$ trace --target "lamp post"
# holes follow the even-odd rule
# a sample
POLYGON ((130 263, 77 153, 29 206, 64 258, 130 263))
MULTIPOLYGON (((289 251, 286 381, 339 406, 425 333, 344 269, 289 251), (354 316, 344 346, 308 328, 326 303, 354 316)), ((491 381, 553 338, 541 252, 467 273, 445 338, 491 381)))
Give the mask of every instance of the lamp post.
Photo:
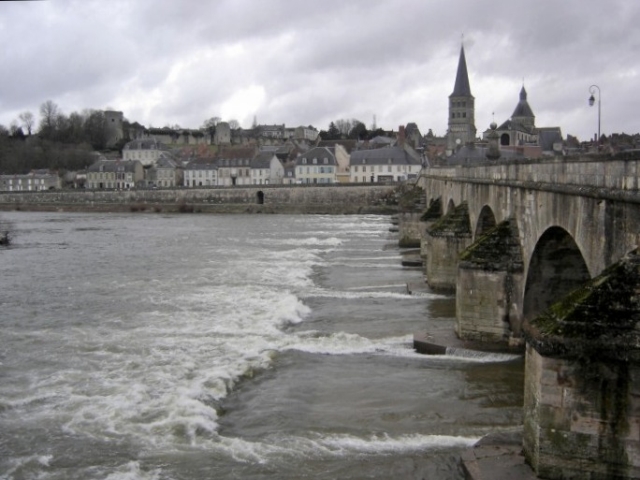
POLYGON ((588 100, 590 106, 594 106, 595 100, 594 96, 596 88, 598 92, 598 133, 597 142, 598 148, 600 144, 601 132, 600 128, 601 126, 601 96, 600 87, 594 84, 589 87, 589 91, 591 95, 588 100))

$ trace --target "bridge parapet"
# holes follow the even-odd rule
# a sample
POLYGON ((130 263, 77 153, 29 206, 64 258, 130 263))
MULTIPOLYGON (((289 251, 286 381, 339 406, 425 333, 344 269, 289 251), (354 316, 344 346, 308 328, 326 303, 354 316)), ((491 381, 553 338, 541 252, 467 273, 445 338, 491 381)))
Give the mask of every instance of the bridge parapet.
POLYGON ((640 172, 640 151, 633 154, 610 156, 552 157, 533 160, 525 160, 505 162, 489 162, 452 166, 437 166, 426 168, 422 176, 428 178, 436 178, 479 183, 503 183, 511 185, 524 185, 539 184, 558 185, 617 190, 638 190, 640 186, 638 179, 640 172))

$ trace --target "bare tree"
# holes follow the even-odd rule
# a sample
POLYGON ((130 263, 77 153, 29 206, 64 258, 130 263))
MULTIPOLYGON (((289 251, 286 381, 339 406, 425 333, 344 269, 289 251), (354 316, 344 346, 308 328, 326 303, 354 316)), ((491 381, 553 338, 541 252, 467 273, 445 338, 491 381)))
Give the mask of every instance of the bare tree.
POLYGON ((348 135, 351 130, 353 126, 352 121, 348 119, 340 119, 333 122, 339 131, 341 135, 346 136, 348 135))
POLYGON ((40 106, 41 124, 41 128, 51 129, 55 128, 57 119, 60 114, 59 108, 57 104, 51 100, 47 100, 40 106))
POLYGON ((33 114, 29 111, 26 111, 19 114, 19 118, 22 123, 22 124, 26 129, 29 136, 32 134, 32 130, 35 122, 35 118, 33 114))
POLYGON ((234 119, 232 119, 227 122, 229 125, 230 129, 234 130, 240 128, 240 124, 238 120, 234 119))
POLYGON ((221 121, 221 117, 214 116, 204 121, 201 128, 208 131, 212 129, 215 129, 216 125, 221 121))

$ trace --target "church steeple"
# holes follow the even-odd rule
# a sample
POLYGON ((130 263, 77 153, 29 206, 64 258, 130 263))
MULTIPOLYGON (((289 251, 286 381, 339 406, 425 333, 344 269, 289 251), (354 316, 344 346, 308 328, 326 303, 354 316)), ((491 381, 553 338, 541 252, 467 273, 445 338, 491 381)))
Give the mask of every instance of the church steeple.
POLYGON ((462 44, 460 51, 455 83, 453 92, 449 97, 449 113, 447 139, 447 154, 450 155, 460 147, 473 143, 476 139, 475 114, 474 98, 471 92, 464 48, 462 44))
POLYGON ((461 47, 456 77, 454 89, 451 96, 472 96, 471 92, 467 69, 465 53, 463 44, 461 47))

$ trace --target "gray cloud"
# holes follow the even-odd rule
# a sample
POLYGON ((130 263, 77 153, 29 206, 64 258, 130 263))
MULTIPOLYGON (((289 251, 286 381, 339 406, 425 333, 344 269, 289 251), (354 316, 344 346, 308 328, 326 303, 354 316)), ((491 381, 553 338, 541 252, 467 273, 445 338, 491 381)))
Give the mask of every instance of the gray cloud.
POLYGON ((7 125, 24 109, 37 113, 42 101, 53 99, 65 113, 109 106, 123 111, 128 119, 155 126, 170 124, 197 127, 210 116, 229 116, 248 126, 256 114, 260 123, 312 124, 321 129, 337 118, 357 118, 370 125, 375 114, 378 126, 391 129, 414 120, 422 130, 445 134, 447 119, 447 97, 452 91, 462 33, 464 38, 472 90, 476 98, 476 125, 481 132, 494 117, 498 123, 508 118, 515 107, 523 80, 539 126, 561 126, 564 132, 587 138, 596 130, 596 110, 587 106, 589 84, 598 84, 602 89, 602 132, 640 132, 635 116, 640 98, 635 92, 640 66, 636 57, 640 44, 640 4, 623 0, 600 2, 595 0, 539 1, 513 7, 513 3, 502 0, 492 2, 432 0, 371 1, 223 0, 212 2, 135 1, 114 0, 110 2, 60 0, 45 2, 0 2, 0 39, 4 47, 0 75, 0 123, 7 125))

